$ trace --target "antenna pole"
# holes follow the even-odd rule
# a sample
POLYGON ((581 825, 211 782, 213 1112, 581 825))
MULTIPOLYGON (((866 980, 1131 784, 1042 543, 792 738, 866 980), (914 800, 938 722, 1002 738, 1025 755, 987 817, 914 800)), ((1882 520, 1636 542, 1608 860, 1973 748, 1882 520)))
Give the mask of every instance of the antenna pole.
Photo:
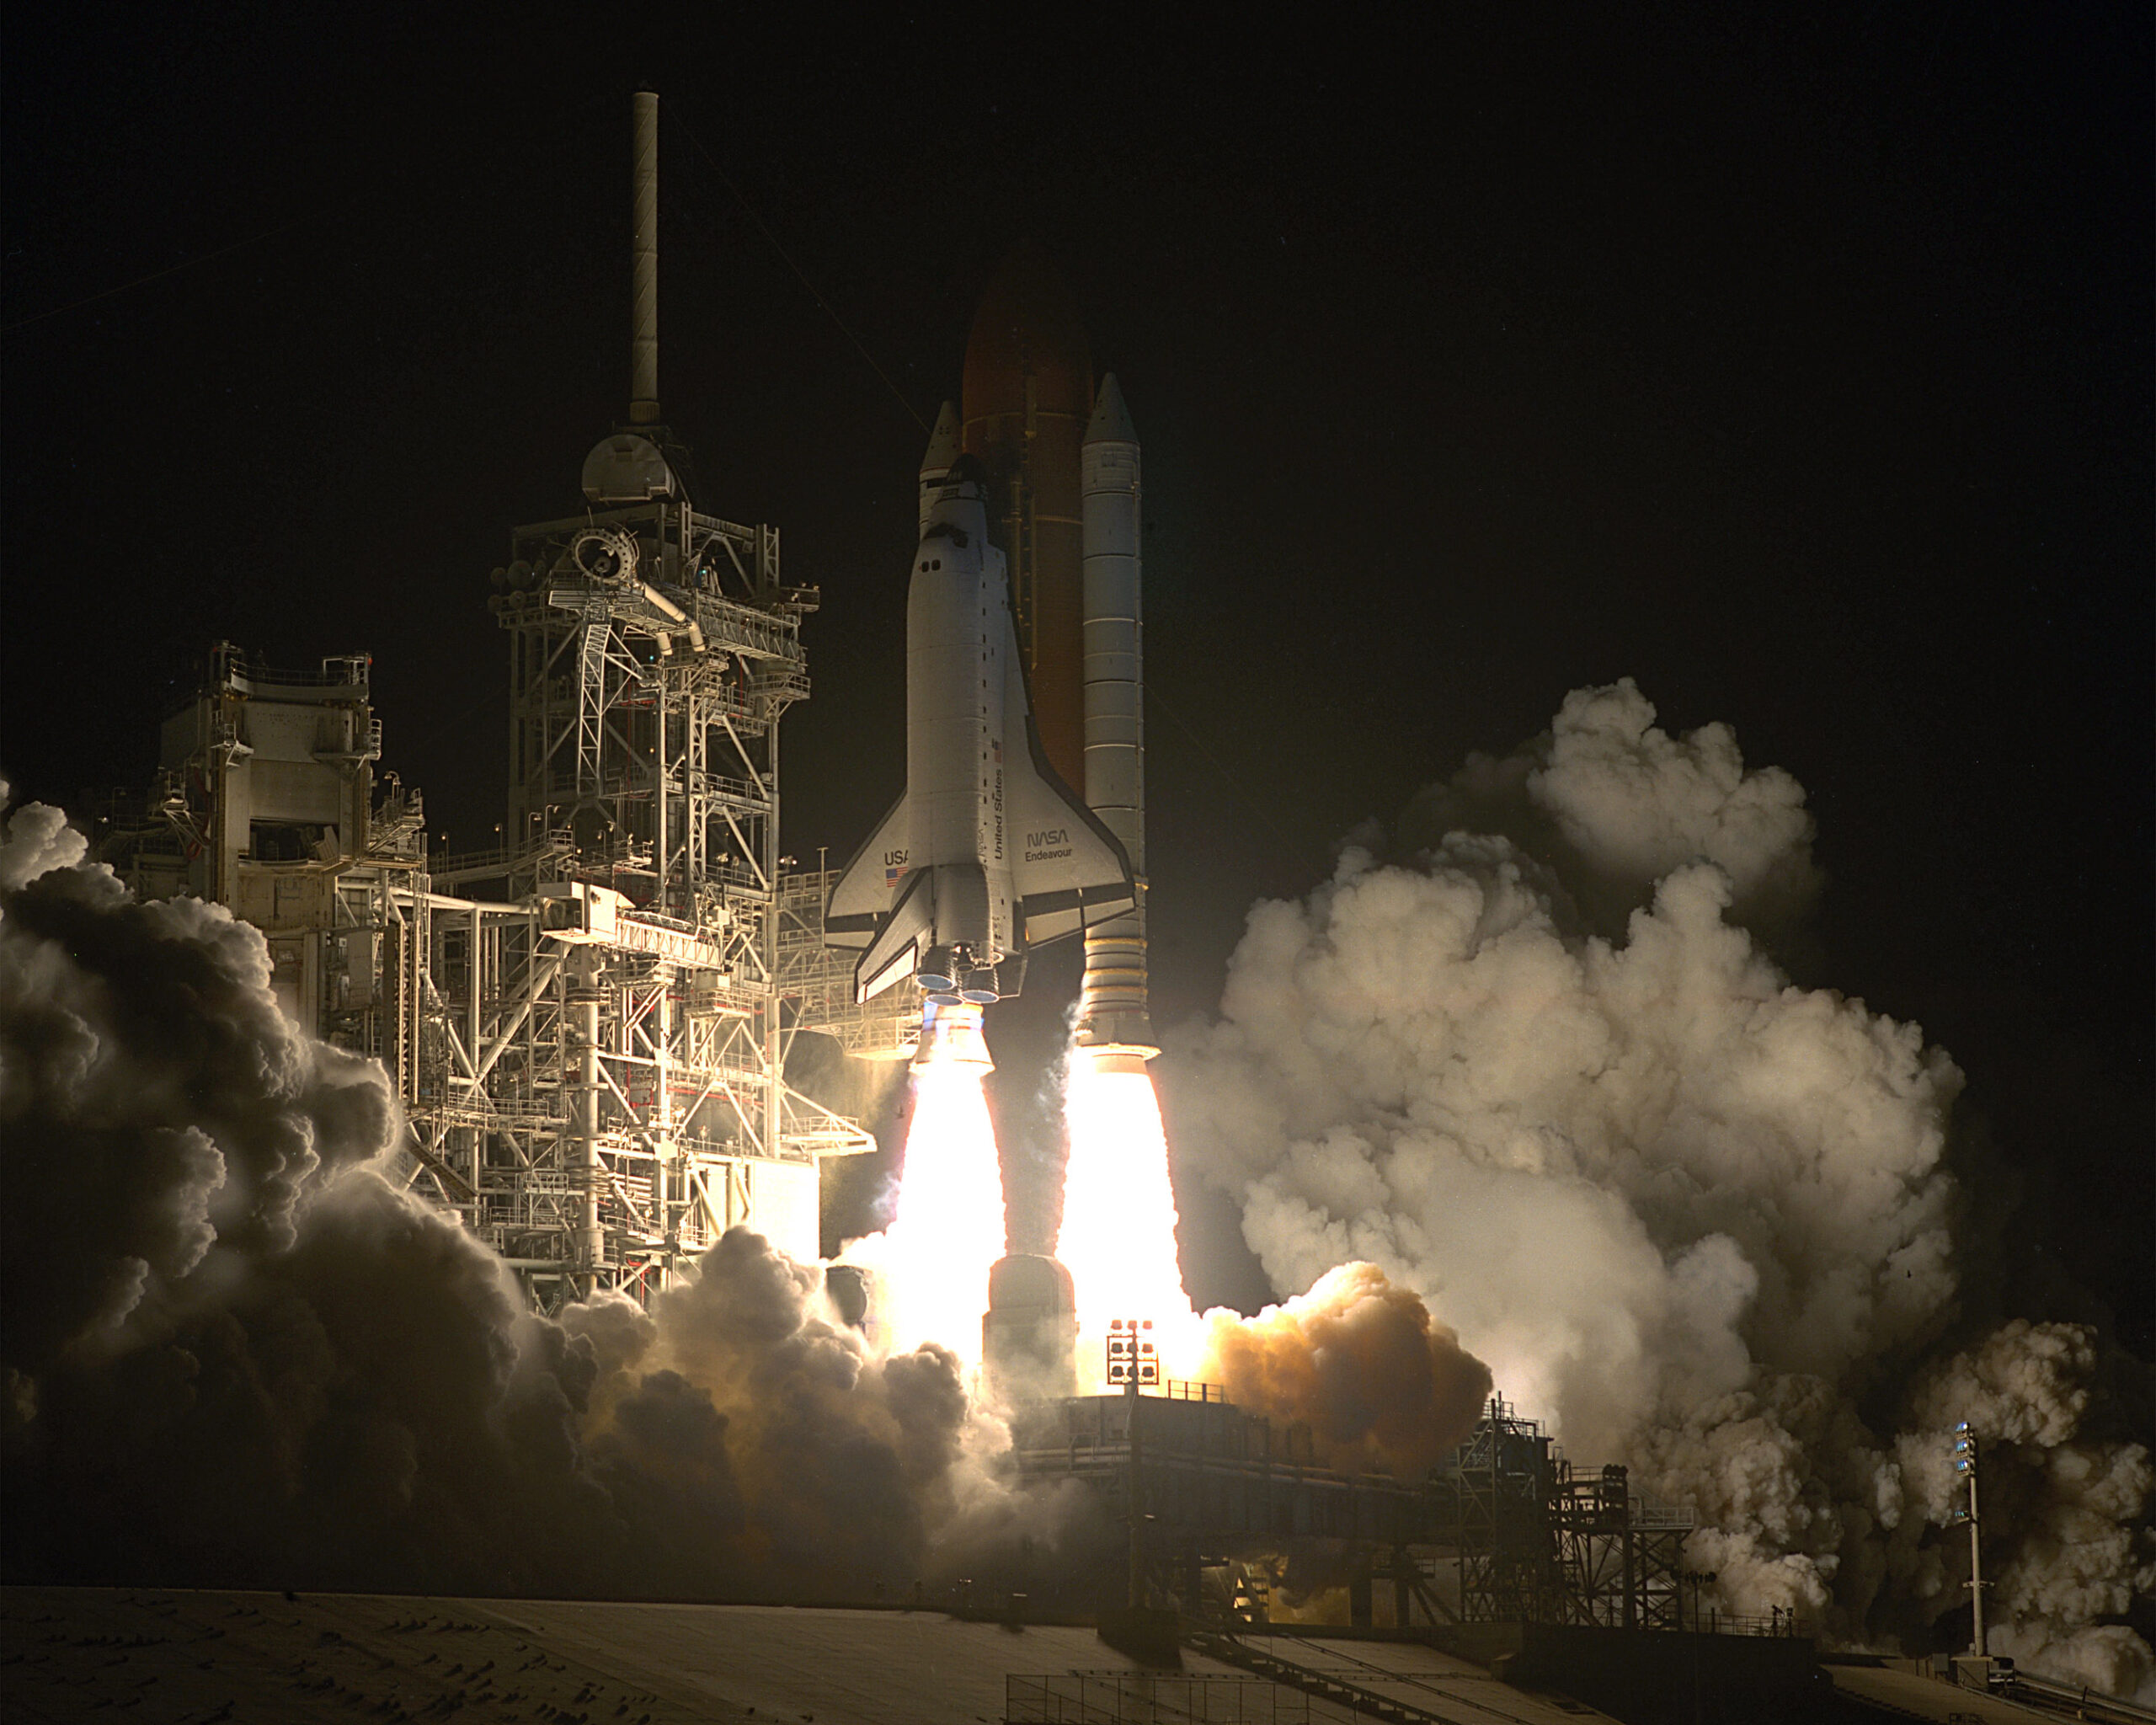
POLYGON ((634 94, 632 380, 630 420, 636 425, 654 425, 659 419, 658 372, 658 95, 647 90, 634 94))

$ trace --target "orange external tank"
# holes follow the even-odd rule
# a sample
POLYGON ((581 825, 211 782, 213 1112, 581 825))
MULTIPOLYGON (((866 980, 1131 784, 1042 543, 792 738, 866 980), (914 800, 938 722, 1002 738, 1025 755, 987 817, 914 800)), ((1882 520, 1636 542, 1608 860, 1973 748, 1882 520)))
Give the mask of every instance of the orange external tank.
POLYGON ((962 377, 962 447, 983 464, 990 482, 990 529, 1008 560, 1017 633, 1043 746, 1051 765, 1069 786, 1086 783, 1081 447, 1095 400, 1091 356, 1076 302, 1049 254, 1038 244, 1025 242, 1004 258, 984 295, 969 335, 962 377))

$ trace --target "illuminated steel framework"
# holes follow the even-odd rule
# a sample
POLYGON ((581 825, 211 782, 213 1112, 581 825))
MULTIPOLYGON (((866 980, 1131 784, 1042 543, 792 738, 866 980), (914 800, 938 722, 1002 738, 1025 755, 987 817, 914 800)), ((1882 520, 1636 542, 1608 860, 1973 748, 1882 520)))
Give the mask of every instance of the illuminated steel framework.
POLYGON ((385 1063, 408 1119, 407 1184, 454 1214, 517 1269, 542 1306, 611 1287, 641 1295, 744 1220, 800 1261, 819 1257, 819 1159, 874 1147, 861 1128, 790 1090, 782 1077, 789 1039, 821 1023, 820 975, 781 986, 782 951, 803 971, 778 853, 780 720, 808 690, 798 628, 817 592, 782 584, 778 532, 698 513, 669 458, 657 397, 657 97, 634 100, 631 425, 601 441, 584 464, 584 513, 516 530, 492 604, 510 645, 509 803, 499 845, 483 854, 429 859, 417 793, 374 802, 371 764, 382 750, 362 654, 325 660, 320 676, 264 672, 221 647, 207 689, 166 724, 158 789, 104 836, 145 893, 194 892, 226 904, 269 936, 280 1001, 302 1024, 385 1063))
POLYGON ((1537 1424, 1493 1397, 1471 1436, 1424 1480, 1338 1472, 1317 1466, 1308 1428, 1277 1423, 1227 1404, 1217 1386, 1168 1381, 1161 1391, 1054 1400, 1022 1409, 1011 1423, 1017 1468, 1029 1481, 1073 1478, 1091 1487, 1103 1512, 1139 1530, 1130 1591, 1179 1600, 1186 1611, 1229 1626, 1262 1620, 1269 1580, 1299 1551, 1343 1581, 1353 1622, 1373 1623, 1378 1583, 1390 1582, 1395 1626, 1529 1622, 1648 1631, 1678 1630, 1683 1548, 1691 1519, 1636 1496, 1621 1466, 1577 1476, 1537 1424))
POLYGON ((830 896, 843 870, 819 868, 786 873, 780 879, 775 975, 786 1030, 811 1029, 834 1040, 849 1054, 870 1059, 894 1060, 910 1057, 916 1050, 921 1024, 921 1011, 913 991, 894 988, 862 1002, 856 1001, 854 977, 858 950, 830 944, 825 931, 830 896))
POLYGON ((641 1293, 746 1219, 798 1256, 817 1256, 817 1159, 873 1147, 867 1133, 786 1087, 786 1044, 800 1023, 782 1024, 777 975, 783 889, 777 851, 779 719, 808 690, 798 626, 816 595, 780 585, 776 531, 739 526, 660 499, 518 529, 494 606, 510 642, 510 796, 501 849, 438 862, 425 905, 427 1049, 409 1085, 416 1179, 503 1252, 547 1302, 604 1286, 641 1293))
POLYGON ((364 654, 325 659, 319 672, 267 669, 220 645, 199 692, 163 725, 160 772, 147 797, 115 799, 99 820, 99 852, 147 899, 189 893, 224 904, 264 933, 282 1007, 326 1040, 382 1061, 408 1117, 406 1183, 499 1251, 546 1306, 605 1286, 643 1294, 735 1223, 750 1222, 798 1258, 818 1256, 818 1159, 872 1148, 869 1135, 785 1086, 787 1044, 803 1028, 889 1042, 895 1027, 826 1023, 828 985, 795 975, 821 927, 783 932, 824 886, 777 875, 776 725, 805 688, 796 628, 814 596, 777 588, 775 535, 709 521, 669 504, 525 530, 495 607, 512 640, 515 775, 505 845, 483 854, 429 857, 419 795, 374 773, 382 745, 364 654), (637 578, 684 566, 667 555, 684 537, 705 553, 687 588, 637 578), (578 565, 595 543, 612 555, 602 574, 578 565))
POLYGON ((162 724, 158 772, 147 796, 118 793, 93 811, 98 854, 145 900, 189 895, 223 905, 264 936, 273 991, 284 1012, 338 1045, 382 1058, 405 1095, 421 1057, 426 993, 421 925, 426 897, 424 806, 419 793, 373 770, 382 751, 382 725, 371 708, 369 655, 331 655, 314 671, 266 668, 227 642, 217 644, 194 694, 162 724))
POLYGON ((1660 1630, 1679 1629, 1684 1543, 1693 1525, 1689 1516, 1634 1495, 1625 1467, 1612 1466, 1579 1477, 1536 1422, 1520 1418, 1510 1404, 1493 1396, 1475 1431, 1438 1472, 1434 1498, 1448 1512, 1438 1537, 1458 1554, 1459 1616, 1464 1621, 1524 1621, 1660 1630))

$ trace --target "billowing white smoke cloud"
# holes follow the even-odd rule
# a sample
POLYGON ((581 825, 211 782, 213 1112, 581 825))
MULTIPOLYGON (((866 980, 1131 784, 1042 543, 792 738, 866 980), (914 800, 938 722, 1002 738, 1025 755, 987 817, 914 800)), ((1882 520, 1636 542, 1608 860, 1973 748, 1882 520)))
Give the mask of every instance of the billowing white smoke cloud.
POLYGON ((51 810, 29 807, 0 832, 0 1479, 10 1510, 0 1529, 0 1575, 13 1579, 776 1598, 853 1595, 921 1573, 940 1525, 997 1521, 969 1448, 982 1442, 952 1356, 934 1346, 884 1359, 830 1312, 819 1274, 737 1230, 705 1257, 696 1280, 643 1311, 610 1297, 542 1319, 491 1252, 383 1178, 398 1114, 382 1068, 315 1042, 278 1012, 262 937, 219 908, 189 900, 137 905, 51 810))
POLYGON ((1420 793, 1402 819, 1403 836, 1434 840, 1456 830, 1502 835, 1553 866, 1597 927, 1621 927, 1625 913, 1647 900, 1656 884, 1686 862, 1711 862, 1729 880, 1735 919, 1753 928, 1784 927, 1810 905, 1822 883, 1809 850, 1813 828, 1800 784, 1780 767, 1747 771, 1733 734, 1726 724, 1711 724, 1678 739, 1655 727, 1656 710, 1629 678, 1611 686, 1575 691, 1566 698, 1548 733, 1502 760, 1476 753, 1451 782, 1420 793))
POLYGON ((1171 1135, 1182 1163, 1241 1199, 1246 1236, 1278 1290, 1293 1293, 1353 1259, 1417 1291, 1529 1414, 1547 1418, 1580 1460, 1630 1461, 1650 1492, 1693 1504, 1704 1521, 1693 1562, 1718 1572, 1726 1609, 1796 1608, 1851 1640, 1908 1634, 1966 1598, 1944 1536, 1946 1429, 1962 1417, 2002 1441, 2000 1468, 2026 1484, 2011 1519, 2051 1532, 2003 1541, 1994 1616, 2012 1646, 2120 1688, 2148 1682, 2148 1648, 2127 1630, 2087 1626, 2147 1583, 2148 1549, 2131 1533, 2149 1497, 2146 1451, 2073 1439, 2097 1367, 2089 1343, 2025 1325, 1930 1369, 1892 1441, 1875 1437, 1858 1415, 1944 1343, 1955 1315, 1954 1185, 1942 1162, 1960 1073, 1920 1033, 1831 991, 1796 988, 1763 953, 1745 919, 1786 923, 1817 885, 1801 788, 1779 770, 1748 772, 1725 726, 1672 739, 1630 682, 1569 696, 1550 734, 1506 761, 1481 761, 1410 811, 1428 846, 1403 863, 1348 847, 1331 880, 1302 903, 1261 903, 1231 963, 1219 1020, 1186 1033, 1161 1063, 1171 1135))
POLYGON ((1380 868, 1355 851, 1308 905, 1262 905, 1231 966, 1222 1019, 1174 1073, 1179 1146, 1209 1172, 1243 1182, 1250 1242, 1281 1287, 1301 1287, 1345 1258, 1366 1258, 1420 1290, 1523 1402, 1561 1417, 1576 1446, 1601 1450, 1622 1439, 1663 1394, 1652 1366, 1670 1361, 1695 1398, 1742 1386, 1753 1364, 1828 1375, 1920 1335, 1949 1292, 1946 1182, 1937 1167, 1956 1072, 1908 1030, 1837 998, 1790 989, 1723 916, 1727 884, 1710 865, 1680 868, 1620 944, 1566 940, 1504 841, 1450 841, 1423 868, 1380 868))

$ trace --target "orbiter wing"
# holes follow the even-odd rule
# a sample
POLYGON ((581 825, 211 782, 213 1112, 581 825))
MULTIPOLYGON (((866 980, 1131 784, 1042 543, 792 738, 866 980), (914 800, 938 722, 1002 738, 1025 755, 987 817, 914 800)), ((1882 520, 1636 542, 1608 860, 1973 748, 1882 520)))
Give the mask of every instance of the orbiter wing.
POLYGON ((878 924, 892 911, 894 895, 907 873, 911 831, 907 795, 903 792, 839 877, 827 904, 825 925, 826 943, 836 946, 866 948, 873 941, 878 924))
POLYGON ((915 972, 933 931, 933 871, 908 868, 911 828, 906 793, 902 793, 841 873, 825 908, 825 932, 828 945, 864 949, 855 970, 855 998, 863 1001, 915 972))
POLYGON ((922 955, 933 938, 936 875, 933 870, 923 869, 908 874, 889 916, 857 964, 855 973, 855 999, 863 1001, 915 973, 921 967, 922 955))

